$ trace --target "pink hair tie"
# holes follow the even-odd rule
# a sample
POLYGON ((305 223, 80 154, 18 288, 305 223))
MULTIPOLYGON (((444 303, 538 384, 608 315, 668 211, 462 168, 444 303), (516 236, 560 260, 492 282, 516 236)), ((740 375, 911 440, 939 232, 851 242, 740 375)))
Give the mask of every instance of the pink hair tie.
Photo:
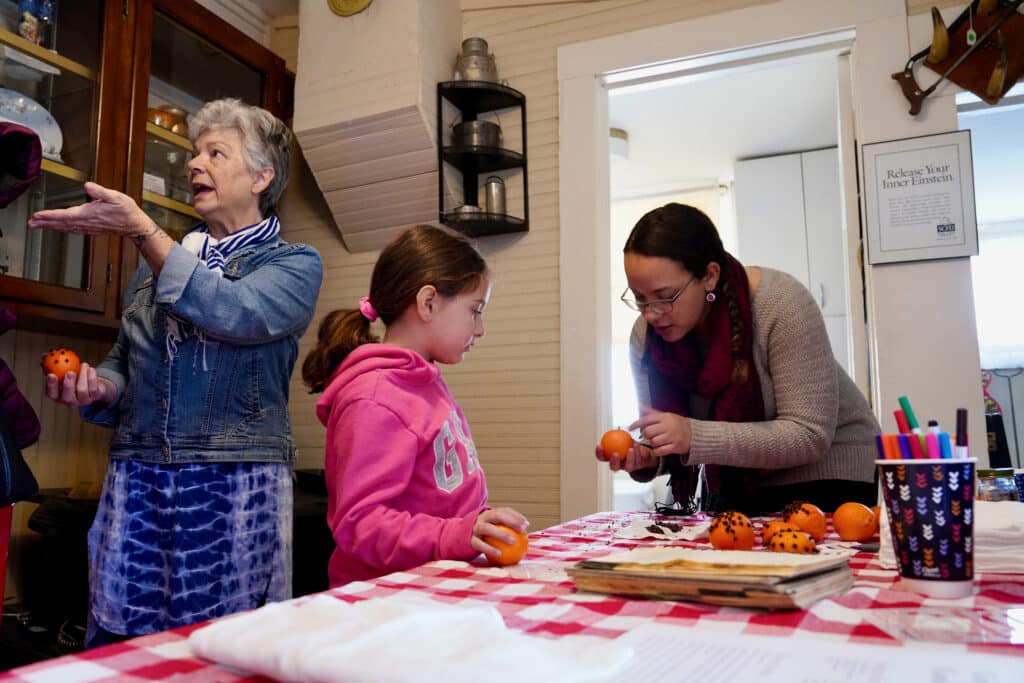
POLYGON ((359 300, 359 310, 363 317, 367 319, 371 323, 378 319, 378 315, 368 297, 364 296, 359 300))

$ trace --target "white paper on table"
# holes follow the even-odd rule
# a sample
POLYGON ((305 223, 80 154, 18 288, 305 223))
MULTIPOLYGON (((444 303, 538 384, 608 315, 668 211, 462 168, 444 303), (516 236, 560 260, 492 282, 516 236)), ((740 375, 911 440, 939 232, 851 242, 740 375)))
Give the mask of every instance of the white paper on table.
POLYGON ((671 522, 659 522, 646 517, 644 518, 631 518, 629 525, 618 529, 613 534, 615 538, 634 539, 643 539, 650 538, 668 540, 684 540, 693 541, 708 537, 710 522, 701 522, 689 525, 684 525, 671 522))
POLYGON ((904 646, 875 646, 844 642, 834 642, 814 637, 765 636, 646 623, 615 640, 618 644, 632 648, 635 655, 625 669, 608 683, 633 683, 637 681, 684 680, 688 683, 731 681, 757 681, 761 683, 952 683, 1018 683, 1024 679, 1024 658, 951 651, 947 648, 904 646))

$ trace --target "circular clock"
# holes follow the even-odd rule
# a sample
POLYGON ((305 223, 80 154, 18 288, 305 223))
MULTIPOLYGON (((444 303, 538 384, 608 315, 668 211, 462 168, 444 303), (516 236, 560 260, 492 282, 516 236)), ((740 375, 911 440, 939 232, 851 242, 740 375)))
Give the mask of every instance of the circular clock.
POLYGON ((365 10, 372 2, 372 0, 328 0, 328 5, 333 12, 341 16, 351 16, 365 10))

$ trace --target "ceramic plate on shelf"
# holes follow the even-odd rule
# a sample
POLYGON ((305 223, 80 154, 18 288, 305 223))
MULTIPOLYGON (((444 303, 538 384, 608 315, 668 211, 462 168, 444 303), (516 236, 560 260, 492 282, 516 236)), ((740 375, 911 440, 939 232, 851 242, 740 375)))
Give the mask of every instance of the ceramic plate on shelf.
POLYGON ((60 155, 63 143, 62 131, 50 112, 32 99, 16 91, 0 88, 0 120, 10 121, 29 128, 39 136, 42 148, 42 156, 62 163, 60 155))

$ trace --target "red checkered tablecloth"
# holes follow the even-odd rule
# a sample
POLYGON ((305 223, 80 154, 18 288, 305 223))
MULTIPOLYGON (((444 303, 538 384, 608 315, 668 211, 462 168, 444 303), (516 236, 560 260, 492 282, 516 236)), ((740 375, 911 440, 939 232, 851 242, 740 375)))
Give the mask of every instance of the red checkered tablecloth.
MULTIPOLYGON (((529 552, 524 563, 508 568, 493 568, 481 563, 438 561, 369 582, 357 582, 329 592, 332 596, 351 602, 415 591, 447 604, 485 604, 497 608, 510 628, 546 637, 580 634, 613 639, 640 625, 653 622, 729 632, 901 646, 901 641, 877 625, 879 614, 904 614, 915 609, 955 615, 962 621, 976 614, 980 621, 1013 606, 1024 606, 1024 575, 975 574, 976 592, 969 598, 951 601, 929 599, 919 594, 895 590, 896 572, 879 566, 876 553, 860 552, 849 560, 856 579, 854 589, 839 597, 824 599, 805 610, 772 612, 692 603, 626 599, 605 595, 577 592, 563 570, 576 561, 664 541, 632 540, 615 535, 637 518, 655 518, 651 513, 600 513, 531 534, 529 552)), ((187 680, 191 683, 268 680, 261 677, 245 676, 192 656, 186 637, 195 627, 177 629, 0 673, 0 680, 30 683, 187 680)), ((1024 645, 1001 642, 954 642, 945 645, 957 649, 1024 656, 1024 645)), ((676 541, 681 545, 700 547, 707 542, 676 541)))

